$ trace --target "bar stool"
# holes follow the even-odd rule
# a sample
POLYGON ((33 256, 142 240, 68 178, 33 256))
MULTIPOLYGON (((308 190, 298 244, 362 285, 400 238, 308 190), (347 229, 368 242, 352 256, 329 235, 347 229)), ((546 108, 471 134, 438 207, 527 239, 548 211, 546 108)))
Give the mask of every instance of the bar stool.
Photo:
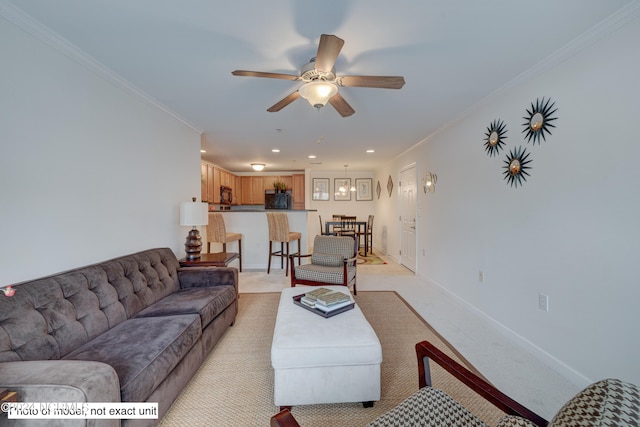
POLYGON ((288 276, 290 247, 289 243, 294 240, 298 240, 298 251, 292 255, 298 255, 298 262, 300 265, 301 243, 301 233, 289 231, 288 217, 286 213, 280 212, 267 212, 266 214, 268 223, 269 239, 269 252, 268 269, 267 274, 270 274, 271 259, 273 256, 277 256, 281 257, 281 268, 283 268, 283 258, 286 258, 286 270, 285 275, 288 276), (280 242, 280 251, 273 251, 272 244, 274 242, 280 242), (285 247, 286 242, 286 252, 284 251, 285 247))
POLYGON ((223 214, 216 212, 209 213, 209 221, 207 227, 207 252, 211 253, 210 250, 211 243, 222 243, 222 251, 226 253, 226 246, 227 242, 238 241, 239 272, 242 272, 242 250, 241 246, 242 238, 242 233, 227 233, 224 221, 223 214))

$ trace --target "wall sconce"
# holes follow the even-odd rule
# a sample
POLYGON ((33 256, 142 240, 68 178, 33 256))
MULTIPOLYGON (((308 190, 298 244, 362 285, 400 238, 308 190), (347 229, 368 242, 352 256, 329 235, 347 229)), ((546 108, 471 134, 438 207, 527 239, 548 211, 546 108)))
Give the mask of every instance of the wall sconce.
POLYGON ((252 163, 251 166, 254 171, 261 171, 265 168, 265 164, 261 163, 252 163))
POLYGON ((425 194, 429 192, 432 193, 435 191, 435 185, 437 181, 437 176, 435 173, 427 172, 426 176, 423 179, 423 189, 425 194))

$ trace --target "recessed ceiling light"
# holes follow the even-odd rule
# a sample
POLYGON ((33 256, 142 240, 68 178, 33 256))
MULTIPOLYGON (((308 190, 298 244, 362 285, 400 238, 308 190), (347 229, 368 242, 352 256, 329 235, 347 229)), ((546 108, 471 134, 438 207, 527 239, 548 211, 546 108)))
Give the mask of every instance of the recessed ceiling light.
POLYGON ((202 153, 206 153, 206 150, 202 149, 199 151, 202 153))
POLYGON ((271 150, 271 151, 275 153, 279 153, 280 151, 280 149, 275 148, 271 150))
POLYGON ((309 155, 308 158, 313 159, 317 158, 316 157, 316 155, 309 155))
POLYGON ((368 153, 373 153, 376 151, 373 149, 369 149, 365 151, 368 153))

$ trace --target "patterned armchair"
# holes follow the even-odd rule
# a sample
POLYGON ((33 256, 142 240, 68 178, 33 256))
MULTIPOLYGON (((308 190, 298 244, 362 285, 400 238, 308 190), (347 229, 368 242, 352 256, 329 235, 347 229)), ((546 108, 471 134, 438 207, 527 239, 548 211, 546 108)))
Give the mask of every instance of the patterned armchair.
MULTIPOLYGON (((420 389, 391 410, 369 423, 366 427, 417 426, 488 426, 447 394, 431 386, 429 361, 435 362, 482 397, 507 414, 499 420, 495 427, 565 427, 574 426, 597 427, 640 427, 640 388, 635 385, 615 379, 604 379, 588 386, 567 402, 549 422, 502 393, 439 350, 426 340, 416 345, 420 389)), ((298 427, 298 424, 287 409, 272 417, 271 427, 298 427)))
POLYGON ((353 288, 353 293, 357 295, 356 283, 358 243, 358 239, 346 236, 339 236, 317 235, 314 240, 313 253, 301 256, 301 258, 310 258, 310 263, 296 266, 292 263, 294 254, 290 256, 292 268, 291 279, 291 288, 298 284, 317 286, 322 285, 342 285, 353 288))

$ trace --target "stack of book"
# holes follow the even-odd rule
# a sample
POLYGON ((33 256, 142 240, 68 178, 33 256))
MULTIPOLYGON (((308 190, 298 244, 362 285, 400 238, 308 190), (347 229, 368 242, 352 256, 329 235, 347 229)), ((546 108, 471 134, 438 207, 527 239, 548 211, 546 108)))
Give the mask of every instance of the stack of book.
POLYGON ((324 312, 330 312, 346 306, 352 303, 350 295, 324 288, 318 288, 308 292, 304 296, 300 298, 300 302, 309 307, 318 309, 324 312))

